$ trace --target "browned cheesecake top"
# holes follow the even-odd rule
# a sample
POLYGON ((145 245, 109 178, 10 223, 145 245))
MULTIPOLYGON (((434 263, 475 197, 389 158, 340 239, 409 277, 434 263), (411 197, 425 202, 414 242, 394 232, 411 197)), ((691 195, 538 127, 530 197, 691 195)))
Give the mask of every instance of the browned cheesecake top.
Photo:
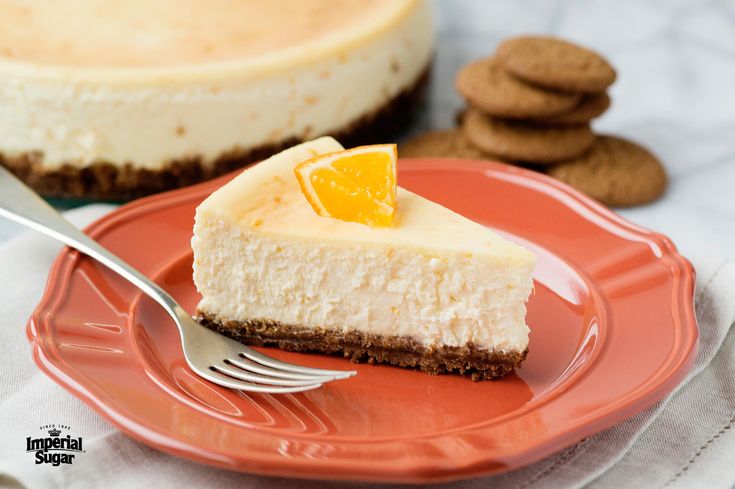
POLYGON ((414 0, 124 0, 67 0, 55 2, 30 2, 18 0, 0 0, 0 57, 34 63, 82 67, 139 67, 184 65, 237 60, 281 51, 313 43, 324 42, 352 33, 361 26, 387 22, 414 0))

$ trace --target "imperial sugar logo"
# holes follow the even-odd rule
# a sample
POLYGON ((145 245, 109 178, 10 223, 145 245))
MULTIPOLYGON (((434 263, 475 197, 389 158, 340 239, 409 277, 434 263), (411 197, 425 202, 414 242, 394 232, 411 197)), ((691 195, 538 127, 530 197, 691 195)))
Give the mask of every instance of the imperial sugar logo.
POLYGON ((59 425, 52 424, 39 427, 44 434, 39 438, 26 437, 26 453, 35 453, 35 464, 49 464, 53 466, 58 466, 62 464, 72 464, 76 456, 80 453, 84 453, 82 437, 73 437, 69 434, 64 434, 64 431, 69 431, 71 427, 64 425, 59 425))

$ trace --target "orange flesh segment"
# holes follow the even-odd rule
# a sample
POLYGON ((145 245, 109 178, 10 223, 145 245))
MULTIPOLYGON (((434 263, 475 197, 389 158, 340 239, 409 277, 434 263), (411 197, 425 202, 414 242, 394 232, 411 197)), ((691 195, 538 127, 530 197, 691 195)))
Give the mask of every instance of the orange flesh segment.
POLYGON ((396 181, 395 168, 396 152, 395 145, 376 145, 351 149, 342 152, 319 156, 298 165, 294 170, 299 181, 302 191, 314 210, 320 215, 377 227, 385 227, 393 225, 396 209, 396 181))

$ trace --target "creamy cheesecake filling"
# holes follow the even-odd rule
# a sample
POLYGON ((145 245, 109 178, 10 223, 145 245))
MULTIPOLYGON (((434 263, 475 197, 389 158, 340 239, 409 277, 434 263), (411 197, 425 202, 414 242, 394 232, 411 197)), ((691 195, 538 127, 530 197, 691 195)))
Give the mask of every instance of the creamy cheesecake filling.
MULTIPOLYGON (((126 60, 110 60, 112 67, 76 66, 87 58, 81 54, 66 66, 45 65, 28 53, 26 61, 9 45, 0 50, 0 152, 9 159, 28 153, 40 153, 43 166, 51 170, 66 165, 84 167, 97 161, 157 170, 173 161, 195 156, 207 165, 227 151, 248 149, 294 138, 303 139, 340 130, 378 109, 417 80, 429 64, 434 42, 428 8, 422 1, 385 1, 373 3, 368 18, 351 17, 350 29, 341 29, 323 38, 317 37, 286 49, 278 45, 255 56, 245 49, 239 62, 232 52, 223 53, 219 62, 201 63, 192 53, 171 67, 120 67, 126 60)), ((285 43, 285 35, 276 35, 273 42, 285 43)))
POLYGON ((280 236, 260 233, 214 218, 197 221, 192 246, 196 257, 194 279, 203 298, 198 307, 201 312, 229 320, 261 320, 315 328, 414 338, 426 345, 460 346, 471 343, 479 347, 501 351, 524 351, 528 341, 528 329, 525 323, 525 302, 532 288, 530 277, 532 264, 500 263, 469 253, 432 251, 403 245, 387 248, 369 243, 320 243, 306 239, 297 241, 280 236))

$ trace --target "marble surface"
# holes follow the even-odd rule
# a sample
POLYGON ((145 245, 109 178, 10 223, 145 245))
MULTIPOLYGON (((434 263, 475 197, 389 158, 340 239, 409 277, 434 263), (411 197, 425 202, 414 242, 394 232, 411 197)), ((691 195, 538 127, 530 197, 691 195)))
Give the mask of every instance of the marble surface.
POLYGON ((645 144, 663 160, 672 180, 667 194, 655 204, 618 211, 632 221, 670 236, 684 254, 735 258, 735 56, 735 1, 547 1, 435 1, 440 39, 429 110, 421 121, 421 129, 453 126, 455 111, 464 104, 453 88, 453 78, 458 69, 468 61, 488 55, 502 38, 527 32, 556 34, 591 47, 606 55, 618 71, 618 79, 611 89, 613 103, 609 111, 593 124, 596 131, 620 134, 645 144))

